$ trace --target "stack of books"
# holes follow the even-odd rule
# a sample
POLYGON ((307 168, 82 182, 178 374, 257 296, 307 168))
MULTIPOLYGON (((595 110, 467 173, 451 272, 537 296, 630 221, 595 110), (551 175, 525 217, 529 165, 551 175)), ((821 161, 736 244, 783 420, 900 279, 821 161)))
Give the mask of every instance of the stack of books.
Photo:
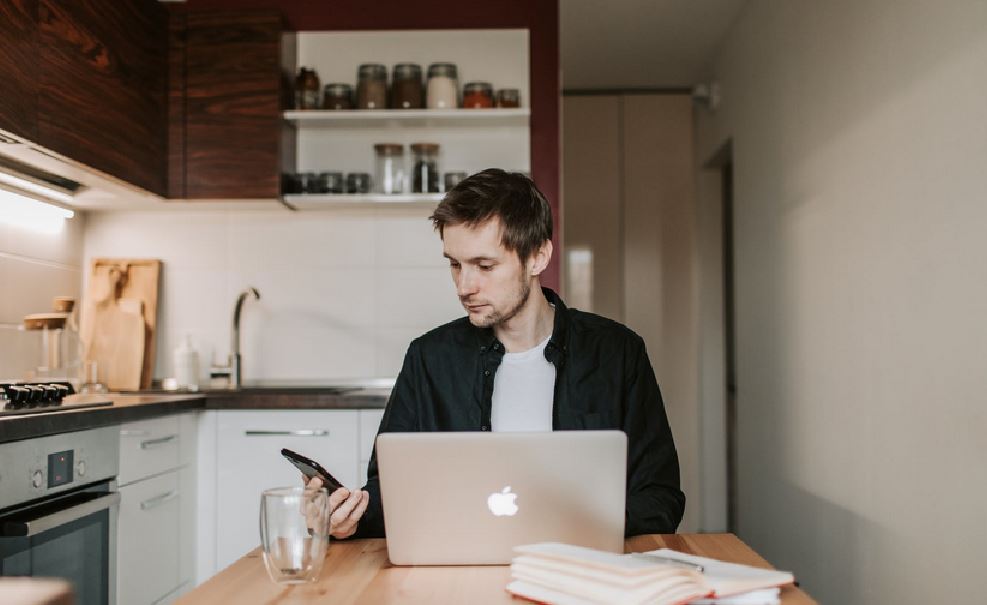
POLYGON ((512 594, 535 602, 563 605, 618 604, 623 605, 652 604, 662 605, 697 604, 766 605, 779 603, 780 587, 795 582, 791 573, 757 568, 694 556, 667 549, 623 555, 558 543, 543 543, 517 547, 511 566, 512 581, 506 589, 512 594))

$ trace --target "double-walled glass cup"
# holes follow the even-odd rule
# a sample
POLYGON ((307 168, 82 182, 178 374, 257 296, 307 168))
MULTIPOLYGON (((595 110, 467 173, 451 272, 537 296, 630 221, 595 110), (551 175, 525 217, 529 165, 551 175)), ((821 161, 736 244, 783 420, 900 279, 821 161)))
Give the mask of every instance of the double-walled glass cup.
POLYGON ((286 487, 266 490, 261 494, 260 523, 260 534, 266 568, 272 580, 278 583, 294 584, 310 582, 317 580, 323 566, 328 546, 329 516, 328 494, 326 488, 286 487))

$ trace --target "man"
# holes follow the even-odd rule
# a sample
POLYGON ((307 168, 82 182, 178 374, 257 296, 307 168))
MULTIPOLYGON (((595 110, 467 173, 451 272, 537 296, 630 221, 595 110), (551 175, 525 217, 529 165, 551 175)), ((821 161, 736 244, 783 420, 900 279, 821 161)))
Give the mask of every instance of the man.
MULTIPOLYGON (((378 432, 445 431, 538 431, 588 429, 620 429, 628 435, 628 463, 625 534, 674 533, 682 517, 685 497, 679 488, 679 464, 659 389, 641 338, 618 322, 568 308, 554 292, 539 285, 552 254, 552 218, 549 204, 531 180, 520 174, 490 168, 465 179, 446 195, 430 219, 441 237, 458 296, 468 315, 431 331, 411 342, 378 432)), ((336 490, 330 497, 332 535, 337 538, 384 536, 384 525, 375 452, 370 462, 366 491, 336 490)), ((321 487, 319 478, 309 484, 321 487)))

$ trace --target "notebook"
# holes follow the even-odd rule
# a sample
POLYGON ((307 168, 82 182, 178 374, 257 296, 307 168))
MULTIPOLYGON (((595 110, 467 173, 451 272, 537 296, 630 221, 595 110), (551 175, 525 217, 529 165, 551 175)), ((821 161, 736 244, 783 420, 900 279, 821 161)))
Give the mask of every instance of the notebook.
POLYGON ((535 601, 563 605, 587 605, 604 603, 677 605, 683 603, 774 603, 778 601, 779 587, 795 581, 791 573, 762 569, 690 555, 667 549, 623 555, 558 543, 542 543, 517 547, 511 567, 512 580, 506 589, 512 594, 535 601))

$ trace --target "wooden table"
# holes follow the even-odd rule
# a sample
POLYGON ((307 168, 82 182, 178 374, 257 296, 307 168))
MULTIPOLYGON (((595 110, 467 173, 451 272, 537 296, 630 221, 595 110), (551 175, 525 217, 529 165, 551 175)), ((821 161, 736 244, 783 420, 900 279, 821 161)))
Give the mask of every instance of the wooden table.
MULTIPOLYGON (((425 603, 435 604, 460 603, 475 605, 490 603, 526 603, 504 591, 510 577, 509 566, 401 567, 389 565, 384 539, 332 543, 319 581, 311 584, 289 586, 275 584, 268 577, 259 548, 254 550, 182 598, 178 605, 210 605, 221 603, 280 605, 302 604, 425 603)), ((733 534, 675 534, 667 535, 639 536, 628 540, 625 545, 626 552, 641 552, 666 547, 684 552, 767 568, 772 567, 733 534)), ((798 588, 788 587, 782 590, 782 604, 787 605, 807 605, 815 602, 798 588)))
POLYGON ((72 591, 72 586, 66 581, 48 578, 6 577, 0 579, 0 602, 4 605, 71 605, 75 602, 72 591))

